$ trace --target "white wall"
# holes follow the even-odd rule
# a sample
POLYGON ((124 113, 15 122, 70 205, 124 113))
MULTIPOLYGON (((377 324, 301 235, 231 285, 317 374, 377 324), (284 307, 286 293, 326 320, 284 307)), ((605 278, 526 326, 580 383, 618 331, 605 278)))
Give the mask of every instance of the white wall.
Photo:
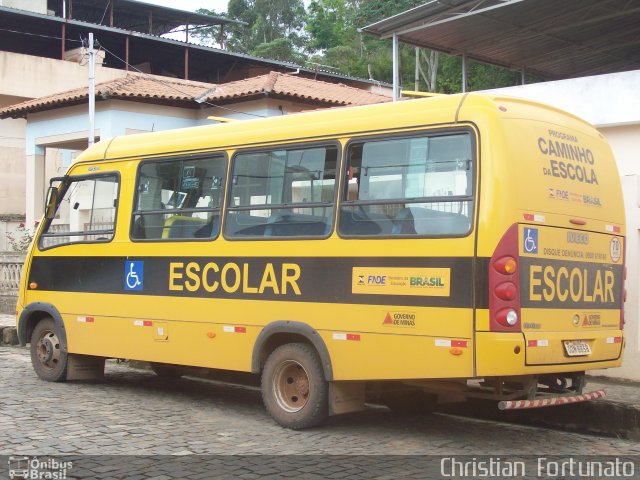
MULTIPOLYGON (((74 62, 8 52, 0 50, 0 96, 12 96, 25 98, 37 98, 68 90, 88 86, 88 66, 74 62)), ((126 76, 126 70, 112 69, 96 65, 96 82, 99 83, 126 76)))
MULTIPOLYGON (((116 136, 155 131, 169 130, 213 123, 207 116, 227 117, 242 120, 257 116, 271 116, 291 113, 309 108, 304 104, 283 100, 264 99, 231 105, 226 108, 215 107, 198 109, 172 107, 119 100, 99 101, 96 105, 95 127, 100 139, 104 140, 116 136), (251 115, 246 115, 240 112, 246 112, 251 115)), ((71 144, 82 144, 88 136, 88 115, 86 106, 79 105, 31 114, 27 118, 26 147, 27 169, 30 173, 26 177, 26 220, 29 225, 42 215, 44 192, 48 184, 48 177, 62 175, 65 171, 55 171, 55 167, 62 164, 51 159, 61 147, 69 148, 71 144), (54 170, 45 170, 46 165, 53 166, 54 170)))
POLYGON ((608 127, 629 124, 640 124, 640 70, 634 71, 533 84, 489 90, 490 92, 530 99, 551 105, 567 111, 588 121, 597 127, 604 126, 608 127))
POLYGON ((0 6, 17 9, 43 14, 47 13, 47 0, 0 0, 0 6))
MULTIPOLYGON (((88 68, 73 62, 0 51, 0 106, 13 105, 29 99, 50 95, 59 92, 86 86, 88 81, 88 68)), ((26 128, 27 122, 23 119, 2 119, 0 123, 0 194, 0 214, 25 214, 26 177, 25 150, 26 128)), ((38 11, 36 7, 46 9, 46 1, 16 0, 12 2, 0 0, 0 5, 15 8, 38 11)), ((96 69, 96 81, 101 82, 125 76, 126 71, 106 68, 98 65, 96 69)))
POLYGON ((640 293, 639 289, 640 273, 640 70, 634 71, 490 90, 491 93, 513 96, 541 102, 560 108, 584 119, 596 126, 609 142, 614 153, 622 181, 627 224, 626 263, 628 274, 625 286, 628 294, 625 310, 626 323, 625 328, 626 343, 623 366, 619 368, 595 372, 607 376, 640 380, 640 293))
POLYGON ((26 181, 25 177, 26 173, 25 164, 25 142, 24 144, 26 121, 23 119, 6 119, 0 121, 0 214, 25 214, 24 198, 26 181))

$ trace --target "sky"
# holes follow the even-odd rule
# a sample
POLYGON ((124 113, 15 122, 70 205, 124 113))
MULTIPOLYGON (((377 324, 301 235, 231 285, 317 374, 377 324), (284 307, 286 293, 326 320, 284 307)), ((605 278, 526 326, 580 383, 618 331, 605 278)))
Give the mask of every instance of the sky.
POLYGON ((140 0, 147 3, 165 7, 175 8, 192 12, 200 8, 204 8, 214 10, 219 13, 226 12, 228 0, 178 0, 180 1, 172 0, 140 0))

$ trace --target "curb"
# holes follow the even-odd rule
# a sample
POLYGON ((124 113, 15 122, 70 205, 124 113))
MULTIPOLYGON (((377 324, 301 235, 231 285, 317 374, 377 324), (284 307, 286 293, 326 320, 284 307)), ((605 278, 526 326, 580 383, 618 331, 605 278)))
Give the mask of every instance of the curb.
POLYGON ((497 402, 472 400, 462 405, 446 405, 438 408, 437 412, 472 418, 548 428, 577 433, 589 434, 633 440, 640 440, 640 405, 636 405, 613 401, 603 400, 596 400, 573 404, 534 409, 503 411, 498 410, 497 402))
POLYGON ((17 328, 13 327, 0 326, 0 344, 5 345, 14 346, 19 344, 19 341, 17 333, 17 328))

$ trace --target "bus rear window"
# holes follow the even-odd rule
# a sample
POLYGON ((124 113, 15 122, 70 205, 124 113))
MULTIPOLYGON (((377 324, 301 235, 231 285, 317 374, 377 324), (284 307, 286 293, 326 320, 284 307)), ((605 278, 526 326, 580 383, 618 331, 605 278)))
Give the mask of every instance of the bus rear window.
POLYGON ((449 236, 462 236, 468 234, 471 228, 473 215, 473 191, 474 177, 473 142, 470 132, 376 140, 350 143, 347 153, 348 159, 339 224, 339 233, 344 236, 417 236, 426 237, 449 236))

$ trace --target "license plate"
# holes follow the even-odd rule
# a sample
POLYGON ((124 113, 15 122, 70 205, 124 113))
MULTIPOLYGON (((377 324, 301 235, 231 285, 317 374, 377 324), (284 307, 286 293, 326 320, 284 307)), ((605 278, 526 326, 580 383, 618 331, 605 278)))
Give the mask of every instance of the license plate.
POLYGON ((579 340, 564 340, 564 346, 565 350, 568 356, 582 356, 591 355, 591 347, 587 342, 579 340))

